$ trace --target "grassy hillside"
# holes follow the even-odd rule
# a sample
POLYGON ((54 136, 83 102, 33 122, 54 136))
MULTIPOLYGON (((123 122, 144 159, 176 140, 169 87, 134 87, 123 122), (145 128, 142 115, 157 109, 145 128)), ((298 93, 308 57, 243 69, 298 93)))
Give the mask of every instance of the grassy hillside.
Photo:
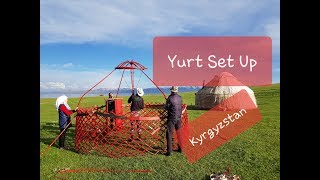
MULTIPOLYGON (((220 147, 193 164, 189 164, 184 154, 174 152, 170 158, 163 155, 148 155, 139 157, 110 158, 91 155, 83 155, 72 151, 75 129, 74 127, 70 128, 67 134, 66 143, 72 150, 58 150, 56 143, 40 160, 40 166, 41 170, 40 175, 40 179, 56 179, 56 170, 68 168, 73 169, 88 168, 122 170, 143 169, 148 169, 154 171, 149 173, 109 172, 70 173, 57 176, 69 179, 207 179, 209 174, 215 172, 224 171, 229 164, 232 172, 230 173, 240 175, 244 180, 249 179, 280 179, 280 83, 270 86, 252 88, 255 93, 260 112, 262 113, 263 119, 251 128, 242 133, 224 145, 220 147)), ((55 109, 55 98, 40 98, 40 151, 42 152, 53 140, 59 134, 58 121, 58 115, 55 109)), ((194 91, 189 93, 181 93, 184 103, 189 104, 188 114, 191 121, 206 111, 203 110, 194 110, 194 91)), ((85 99, 86 106, 92 104, 103 105, 103 97, 91 97, 85 99)), ((163 96, 159 95, 144 95, 145 101, 154 102, 164 102, 163 96)), ((73 109, 78 102, 79 98, 69 98, 69 104, 73 109)), ((124 97, 124 102, 126 101, 128 97, 124 97)))

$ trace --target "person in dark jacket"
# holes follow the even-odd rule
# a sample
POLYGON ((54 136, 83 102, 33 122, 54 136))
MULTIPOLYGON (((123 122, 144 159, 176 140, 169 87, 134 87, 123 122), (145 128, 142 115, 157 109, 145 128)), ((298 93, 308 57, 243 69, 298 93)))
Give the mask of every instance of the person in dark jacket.
MULTIPOLYGON (((108 102, 106 102, 108 106, 107 107, 107 112, 110 113, 115 113, 115 104, 113 94, 110 92, 109 91, 108 98, 106 101, 108 102)), ((110 126, 109 124, 110 129, 113 129, 114 127, 114 118, 111 117, 110 120, 110 126)), ((108 124, 108 121, 105 122, 108 124)))
POLYGON ((77 111, 77 107, 75 110, 71 110, 71 109, 67 102, 68 101, 68 97, 64 95, 61 96, 56 99, 56 108, 58 112, 59 118, 59 124, 60 134, 65 128, 65 131, 60 135, 59 140, 59 148, 61 149, 65 149, 65 138, 66 132, 69 127, 71 127, 71 123, 69 124, 70 120, 71 122, 71 118, 70 115, 77 111), (68 126, 67 126, 68 124, 70 125, 68 126))
MULTIPOLYGON (((167 121, 167 129, 166 133, 167 147, 167 151, 165 155, 168 156, 170 156, 172 151, 172 141, 173 131, 175 128, 176 132, 181 126, 182 105, 182 98, 179 94, 178 96, 178 87, 176 86, 172 86, 170 90, 171 90, 171 93, 167 99, 166 103, 164 108, 166 109, 168 114, 167 121)), ((181 152, 181 148, 179 144, 178 147, 178 151, 181 152)))
POLYGON ((142 132, 141 125, 141 121, 136 119, 135 118, 135 117, 139 117, 141 115, 141 111, 144 107, 144 100, 142 97, 144 94, 144 92, 142 88, 137 88, 137 93, 130 96, 128 100, 128 103, 131 103, 131 108, 130 106, 131 114, 131 122, 130 137, 129 141, 132 141, 134 138, 134 133, 135 129, 139 130, 138 131, 138 134, 140 140, 142 132), (136 126, 137 128, 135 128, 136 126))
POLYGON ((107 109, 108 113, 113 112, 114 112, 114 109, 115 107, 113 94, 110 92, 109 92, 107 101, 108 107, 108 111, 107 109))

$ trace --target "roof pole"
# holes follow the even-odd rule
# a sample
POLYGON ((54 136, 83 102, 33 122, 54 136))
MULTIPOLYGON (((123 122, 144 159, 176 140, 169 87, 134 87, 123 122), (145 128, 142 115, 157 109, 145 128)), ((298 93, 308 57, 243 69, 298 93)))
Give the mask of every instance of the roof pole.
POLYGON ((132 94, 134 94, 134 70, 132 64, 133 63, 130 63, 131 67, 130 72, 131 76, 132 90, 132 94))
POLYGON ((120 82, 117 90, 116 97, 117 99, 119 91, 122 81, 125 70, 124 68, 123 70, 120 82))

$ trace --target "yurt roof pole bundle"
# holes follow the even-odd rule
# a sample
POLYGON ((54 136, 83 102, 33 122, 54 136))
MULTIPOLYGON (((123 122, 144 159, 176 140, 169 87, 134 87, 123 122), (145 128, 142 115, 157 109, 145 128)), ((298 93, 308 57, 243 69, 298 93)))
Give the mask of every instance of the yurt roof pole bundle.
MULTIPOLYGON (((132 94, 134 91, 134 70, 137 69, 141 71, 157 88, 163 95, 166 100, 166 95, 164 93, 154 82, 144 71, 147 68, 139 63, 132 60, 128 60, 126 61, 121 63, 116 67, 114 68, 117 69, 130 70, 131 79, 132 89, 132 94)), ((120 82, 120 83, 122 82, 123 74, 122 75, 120 82)), ((120 84, 118 89, 119 91, 120 86, 120 84)), ((117 90, 117 94, 118 96, 118 92, 117 90)))
MULTIPOLYGON (((118 89, 119 90, 121 82, 122 82, 123 74, 126 69, 130 70, 131 81, 132 87, 131 86, 132 92, 133 94, 134 92, 134 69, 138 69, 142 70, 147 69, 147 68, 138 63, 133 61, 133 60, 129 61, 126 61, 122 63, 121 63, 116 67, 114 68, 117 69, 123 69, 123 71, 122 75, 118 89)), ((117 94, 118 96, 118 92, 117 90, 117 94)))
POLYGON ((117 90, 117 94, 116 97, 117 97, 119 92, 120 86, 121 85, 125 69, 126 70, 130 70, 132 88, 132 92, 134 92, 134 70, 137 69, 141 71, 157 88, 162 94, 163 95, 165 99, 167 99, 166 95, 164 93, 155 83, 144 71, 147 68, 139 63, 132 60, 128 60, 126 61, 121 63, 117 66, 116 66, 114 70, 110 72, 110 73, 97 83, 91 88, 84 93, 79 100, 77 107, 78 107, 83 97, 88 93, 95 87, 103 81, 109 76, 117 69, 121 69, 123 70, 119 85, 117 90))

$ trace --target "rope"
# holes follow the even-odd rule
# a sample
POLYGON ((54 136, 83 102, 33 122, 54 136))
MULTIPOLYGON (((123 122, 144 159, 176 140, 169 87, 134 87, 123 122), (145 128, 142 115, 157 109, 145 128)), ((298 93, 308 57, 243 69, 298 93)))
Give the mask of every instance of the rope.
MULTIPOLYGON (((45 153, 46 155, 46 153, 51 147, 58 139, 62 134, 63 133, 65 132, 67 128, 65 128, 63 131, 62 130, 58 136, 56 136, 56 137, 48 147, 47 145, 47 147, 40 155, 40 159, 45 153)), ((67 125, 66 127, 67 127, 71 124, 72 121, 70 121, 67 125)))
POLYGON ((125 70, 125 68, 122 73, 122 74, 119 85, 117 90, 116 97, 118 97, 119 90, 122 82, 123 77, 125 70))
MULTIPOLYGON (((66 130, 68 128, 66 128, 62 131, 61 131, 51 143, 52 144, 48 145, 46 149, 41 153, 40 154, 40 158, 45 154, 46 154, 51 147, 59 138, 66 130)), ((82 95, 77 105, 77 108, 80 103, 84 95, 85 95, 89 92, 95 87, 99 84, 105 79, 113 72, 116 70, 111 71, 107 76, 106 76, 91 88, 82 95)), ((71 120, 67 125, 66 127, 68 127, 72 122, 71 120)))
POLYGON ((131 86, 132 92, 133 95, 134 91, 134 72, 132 68, 130 71, 131 79, 131 80, 132 88, 131 86))
POLYGON ((155 85, 162 94, 163 95, 166 100, 167 98, 165 94, 155 83, 146 73, 141 70, 140 70, 151 82, 155 85))
MULTIPOLYGON (((44 154, 48 153, 47 152, 51 147, 58 139, 67 129, 66 127, 63 131, 62 130, 58 136, 56 136, 56 137, 52 142, 50 145, 48 145, 46 149, 40 154, 40 159, 44 154)), ((72 117, 70 121, 66 126, 67 128, 72 122, 72 118, 73 120, 74 116, 72 117)), ((105 107, 105 105, 102 105, 102 106, 95 108, 97 109, 105 107)))
POLYGON ((136 87, 140 87, 138 86, 141 78, 142 73, 140 71, 140 76, 137 84, 136 87))
POLYGON ((56 172, 58 173, 54 176, 57 178, 62 179, 68 179, 66 178, 65 178, 57 176, 58 174, 75 173, 79 173, 84 172, 88 173, 90 172, 97 173, 97 172, 104 173, 119 173, 123 172, 128 173, 149 173, 154 171, 152 170, 145 169, 131 170, 121 170, 103 169, 99 169, 87 168, 84 168, 80 169, 63 169, 56 172))
POLYGON ((103 169, 98 169, 88 168, 85 168, 81 169, 67 169, 58 171, 57 174, 70 173, 87 172, 137 172, 144 173, 153 172, 153 170, 119 170, 103 169))
POLYGON ((125 79, 124 77, 123 79, 126 85, 126 87, 130 87, 130 86, 125 79))
MULTIPOLYGON (((63 131, 62 130, 58 136, 56 136, 56 137, 52 142, 50 145, 48 145, 46 149, 40 154, 40 159, 51 147, 58 139, 62 134, 63 133, 65 132, 67 128, 65 128, 63 131)), ((75 101, 77 100, 73 100, 69 98, 68 97, 68 101, 70 101, 72 102, 67 104, 76 104, 75 101)), ((66 127, 68 127, 72 122, 72 119, 75 117, 73 116, 70 121, 67 125, 66 127)))

